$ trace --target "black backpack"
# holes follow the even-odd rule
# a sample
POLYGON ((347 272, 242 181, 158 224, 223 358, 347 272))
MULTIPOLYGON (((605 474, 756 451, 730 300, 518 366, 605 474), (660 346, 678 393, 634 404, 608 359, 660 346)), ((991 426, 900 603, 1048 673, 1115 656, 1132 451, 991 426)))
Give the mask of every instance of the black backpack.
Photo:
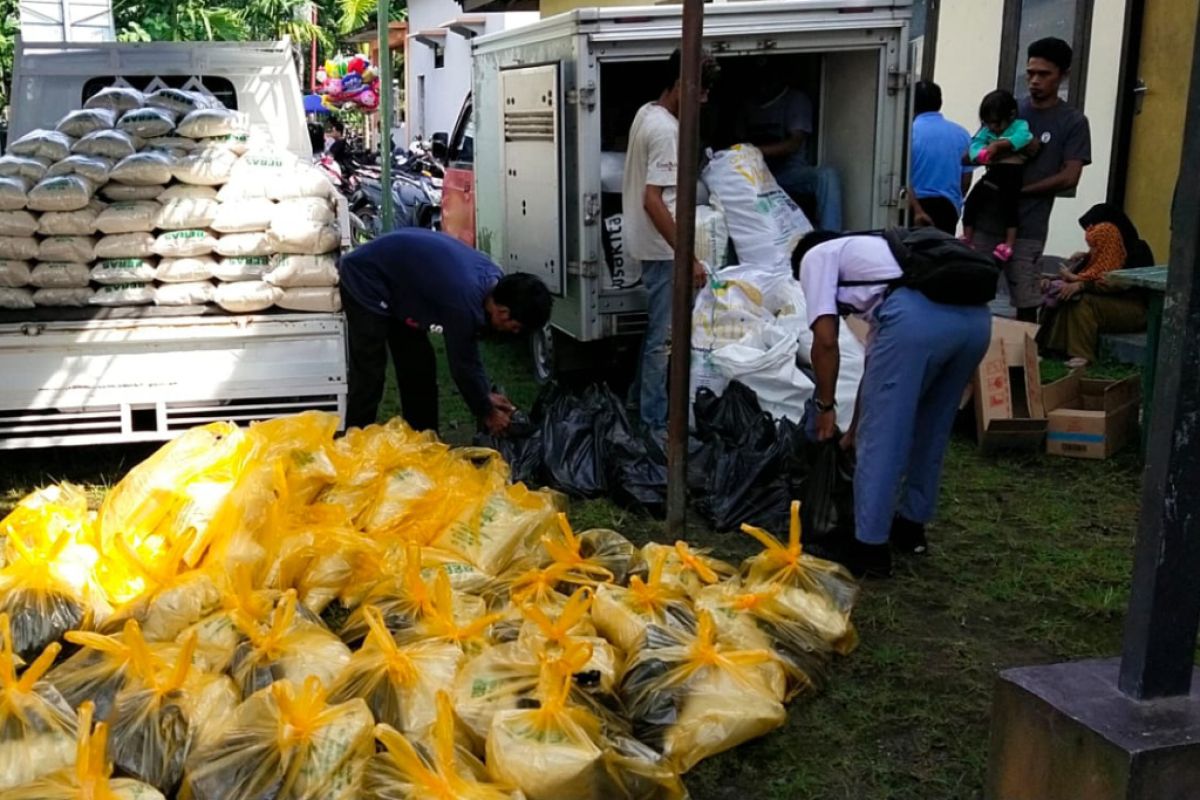
POLYGON ((882 234, 903 273, 902 277, 889 281, 840 281, 840 286, 889 285, 889 291, 901 287, 916 289, 935 302, 952 305, 986 305, 995 299, 1001 267, 992 256, 977 252, 964 242, 934 227, 890 228, 882 234))

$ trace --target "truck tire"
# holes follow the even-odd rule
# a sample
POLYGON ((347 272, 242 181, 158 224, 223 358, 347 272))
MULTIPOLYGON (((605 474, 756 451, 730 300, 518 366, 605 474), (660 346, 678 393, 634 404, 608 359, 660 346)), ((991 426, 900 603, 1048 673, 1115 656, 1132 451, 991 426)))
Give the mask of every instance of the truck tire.
POLYGON ((538 385, 543 385, 555 379, 557 372, 557 353, 556 340, 561 336, 549 324, 530 335, 530 345, 533 374, 538 385))

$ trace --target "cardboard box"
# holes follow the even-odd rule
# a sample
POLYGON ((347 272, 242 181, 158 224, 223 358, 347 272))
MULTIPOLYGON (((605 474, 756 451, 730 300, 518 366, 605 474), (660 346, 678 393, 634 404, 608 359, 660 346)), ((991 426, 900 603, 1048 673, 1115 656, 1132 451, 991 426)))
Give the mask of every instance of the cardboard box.
POLYGON ((1034 340, 1037 330, 1036 325, 995 317, 989 350, 981 362, 972 381, 979 448, 987 452, 1002 450, 1039 450, 1048 429, 1041 385, 1037 347, 1034 340))
POLYGON ((1043 391, 1045 407, 1047 411, 1047 452, 1054 455, 1091 459, 1105 459, 1117 452, 1128 440, 1137 438, 1141 387, 1137 376, 1117 381, 1086 379, 1078 371, 1045 387, 1043 391))

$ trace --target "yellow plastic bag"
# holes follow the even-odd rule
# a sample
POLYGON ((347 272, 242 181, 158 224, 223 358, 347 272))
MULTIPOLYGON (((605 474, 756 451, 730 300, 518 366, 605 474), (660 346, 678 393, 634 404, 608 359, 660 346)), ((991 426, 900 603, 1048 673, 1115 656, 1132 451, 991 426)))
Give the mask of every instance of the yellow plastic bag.
POLYGON ((685 590, 679 583, 666 583, 662 578, 668 552, 654 552, 646 581, 637 575, 631 576, 628 588, 606 584, 598 585, 592 607, 592 616, 598 630, 603 636, 623 650, 632 651, 637 647, 648 626, 657 625, 690 629, 695 627, 695 618, 685 590))
POLYGON ((333 445, 339 422, 337 415, 327 412, 307 411, 299 414, 253 423, 250 430, 266 441, 266 458, 282 461, 289 504, 299 507, 312 503, 322 490, 336 481, 339 474, 339 460, 342 456, 333 445))
POLYGON ((386 724, 377 724, 374 735, 384 749, 372 757, 363 776, 363 800, 524 800, 524 796, 518 791, 486 779, 485 767, 455 745, 453 712, 448 695, 440 691, 436 697, 437 712, 431 744, 424 758, 404 736, 386 724))
MULTIPOLYGON (((86 493, 79 487, 68 482, 40 489, 24 497, 10 513, 0 523, 0 542, 11 537, 26 543, 45 541, 54 542, 64 533, 71 541, 90 542, 93 536, 93 519, 89 513, 86 493)), ((4 566, 10 557, 5 547, 0 547, 0 567, 4 566)))
POLYGON ((257 800, 268 797, 302 800, 358 800, 362 773, 373 750, 373 720, 365 702, 357 698, 338 705, 329 705, 319 679, 310 678, 298 689, 289 681, 278 682, 246 699, 237 709, 217 739, 204 742, 188 755, 179 800, 257 800))
POLYGON ((799 502, 791 503, 791 514, 788 545, 784 546, 767 531, 744 524, 742 530, 765 546, 763 552, 746 560, 741 567, 745 585, 749 591, 763 591, 774 584, 782 587, 776 601, 787 607, 789 615, 795 620, 803 620, 839 654, 846 655, 857 646, 858 637, 850 618, 859 590, 858 585, 847 571, 836 563, 813 557, 802 552, 800 540, 799 502))
POLYGON ((389 473, 398 468, 407 459, 411 460, 418 449, 436 449, 444 448, 430 433, 415 433, 398 417, 383 425, 372 425, 362 429, 352 428, 334 444, 334 463, 338 470, 337 480, 322 490, 317 497, 318 502, 340 506, 358 527, 365 527, 367 516, 377 501, 389 473))
POLYGON ((352 657, 350 651, 340 639, 319 624, 297 617, 295 592, 288 591, 274 612, 269 627, 239 610, 233 612, 234 624, 245 638, 234 651, 228 672, 243 695, 248 696, 279 680, 288 680, 298 685, 313 676, 325 686, 330 686, 352 657))
POLYGON ((631 660, 620 689, 637 738, 661 752, 682 774, 701 760, 766 733, 782 724, 787 716, 782 703, 786 686, 783 670, 768 650, 740 650, 719 641, 711 615, 701 612, 695 636, 682 631, 654 626, 648 629, 641 648, 631 660))
POLYGON ((542 538, 542 545, 548 557, 543 566, 556 563, 568 568, 563 578, 564 582, 581 585, 594 585, 598 583, 611 583, 624 584, 631 567, 637 562, 638 552, 632 544, 617 532, 605 529, 594 529, 575 534, 564 513, 558 513, 559 535, 548 534, 542 538))
POLYGON ((278 592, 254 588, 249 567, 238 566, 230 576, 220 576, 218 582, 221 587, 221 609, 190 626, 181 633, 179 639, 192 633, 196 635, 197 643, 195 662, 204 672, 226 672, 237 648, 246 638, 235 622, 235 612, 243 622, 250 620, 257 622, 260 628, 270 628, 276 609, 282 598, 278 592))
POLYGON ((152 787, 135 780, 126 778, 111 778, 112 766, 107 757, 108 727, 104 722, 97 723, 92 732, 93 706, 85 702, 80 709, 78 743, 73 745, 73 767, 69 766, 25 784, 18 788, 0 792, 0 800, 165 800, 164 796, 152 787))
POLYGON ((14 651, 9 619, 6 614, 0 614, 0 790, 22 785, 71 764, 74 754, 74 740, 76 732, 76 715, 61 694, 49 683, 41 680, 62 648, 58 643, 51 643, 19 678, 17 672, 19 660, 14 651))
POLYGON ((531 605, 521 610, 529 622, 520 631, 519 641, 533 653, 550 658, 562 658, 579 644, 586 645, 589 658, 576 672, 577 681, 588 681, 589 688, 594 687, 606 695, 615 692, 623 671, 623 656, 607 639, 596 635, 596 629, 589 614, 594 608, 593 597, 587 588, 580 588, 572 595, 555 619, 539 607, 531 605))
POLYGON ((464 659, 462 650, 456 643, 442 639, 428 639, 398 643, 386 626, 378 609, 365 607, 364 616, 370 631, 362 646, 351 658, 330 691, 330 702, 337 703, 357 697, 365 700, 377 722, 386 724, 410 736, 422 738, 428 734, 437 716, 435 698, 439 692, 451 690, 460 665, 464 659))
POLYGON ((531 492, 522 484, 498 487, 478 508, 469 508, 443 532, 434 544, 458 552, 485 573, 494 576, 498 575, 515 560, 532 551, 541 537, 550 531, 555 522, 555 509, 550 496, 540 492, 531 492))
POLYGON ((137 588, 138 592, 107 621, 101 630, 108 632, 120 630, 128 619, 137 620, 147 640, 158 642, 174 641, 185 629, 217 610, 221 603, 221 592, 211 572, 204 569, 190 570, 183 561, 188 540, 182 539, 174 543, 163 559, 145 562, 120 535, 116 540, 119 558, 128 573, 137 576, 136 580, 126 581, 126 585, 137 588))
POLYGON ((694 550, 685 542, 677 540, 673 546, 664 545, 652 542, 645 545, 641 550, 642 562, 646 567, 648 573, 649 566, 660 554, 664 554, 664 564, 660 581, 669 586, 677 586, 693 597, 704 588, 732 578, 737 574, 736 568, 725 562, 710 556, 707 550, 694 550))

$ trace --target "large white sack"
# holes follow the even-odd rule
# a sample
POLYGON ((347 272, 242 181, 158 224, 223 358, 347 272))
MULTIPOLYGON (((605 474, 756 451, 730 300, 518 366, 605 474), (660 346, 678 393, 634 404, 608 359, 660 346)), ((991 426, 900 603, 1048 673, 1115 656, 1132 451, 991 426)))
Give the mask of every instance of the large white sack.
POLYGON ((180 136, 196 139, 227 136, 246 128, 248 123, 244 115, 222 108, 209 108, 192 111, 186 114, 177 126, 177 132, 180 136))
POLYGON ((703 177, 725 219, 729 234, 736 246, 739 263, 760 265, 785 271, 790 269, 791 253, 804 234, 812 230, 812 226, 800 209, 776 182, 759 150, 751 145, 737 145, 715 154, 703 171, 703 177))
POLYGON ((332 252, 338 248, 341 238, 337 225, 332 223, 327 224, 315 223, 304 220, 281 220, 277 213, 267 234, 271 250, 278 253, 321 254, 332 252))
POLYGON ((218 202, 213 199, 187 198, 176 198, 163 203, 156 220, 156 227, 162 230, 178 230, 190 228, 205 228, 210 226, 214 220, 218 209, 218 202))
POLYGON ((176 258, 201 256, 212 253, 217 244, 217 239, 205 229, 188 229, 162 233, 155 239, 154 252, 159 256, 176 258))
POLYGON ((697 350, 709 350, 741 341, 748 335, 758 331, 773 322, 774 316, 764 303, 763 291, 751 281, 734 278, 722 279, 715 283, 711 281, 698 292, 693 308, 691 346, 697 350))
POLYGON ((39 243, 37 239, 31 236, 19 237, 0 236, 0 259, 11 260, 31 260, 37 257, 39 243))
POLYGON ((152 186, 165 184, 170 181, 175 160, 165 152, 157 151, 145 151, 128 156, 117 163, 112 169, 110 175, 111 180, 122 184, 136 186, 152 186))
POLYGON ((150 259, 138 259, 109 259, 100 261, 91 269, 90 277, 93 282, 104 285, 112 285, 146 283, 150 283, 155 280, 156 268, 154 261, 150 259))
POLYGON ((30 237, 39 231, 39 219, 29 212, 24 210, 15 211, 0 211, 0 236, 21 237, 30 237))
POLYGON ((260 281, 247 281, 245 282, 223 283, 217 286, 214 295, 215 302, 226 310, 235 313, 251 313, 267 309, 276 304, 283 294, 283 290, 260 281))
POLYGON ((213 97, 204 93, 169 87, 165 87, 147 95, 144 101, 148 107, 166 109, 179 116, 185 115, 195 110, 207 108, 222 108, 222 104, 213 97))
MULTIPOLYGON (((271 259, 267 256, 244 256, 222 257, 216 261, 211 270, 212 276, 223 282, 254 281, 261 281, 271 266, 271 259)), ((223 241, 231 237, 223 237, 223 241)))
POLYGON ((236 154, 224 148, 212 147, 205 147, 191 152, 175 161, 174 177, 183 183, 207 186, 219 186, 229 181, 232 172, 238 161, 236 154))
POLYGON ((35 308, 34 293, 28 289, 14 287, 8 288, 0 287, 0 309, 15 310, 26 310, 35 308))
POLYGON ((266 232, 247 232, 224 235, 219 239, 214 251, 223 257, 266 257, 276 252, 266 232))
POLYGON ((45 176, 47 170, 52 163, 48 160, 35 157, 31 157, 11 155, 0 156, 0 177, 20 177, 32 182, 36 182, 45 176))
POLYGON ((271 226, 281 228, 302 223, 326 224, 334 222, 335 216, 332 205, 325 199, 314 197, 305 197, 282 200, 276 206, 272 217, 271 226))
POLYGON ((708 355, 711 363, 727 380, 738 380, 756 393, 762 409, 777 418, 787 417, 798 423, 802 419, 805 401, 812 396, 814 385, 796 366, 797 340, 793 334, 777 325, 768 325, 747 340, 717 348, 708 355))
POLYGON ((217 200, 217 192, 214 187, 183 184, 174 184, 164 188, 156 198, 159 202, 165 203, 170 200, 183 199, 200 199, 217 200))
POLYGON ((335 257, 331 255, 314 255, 282 254, 272 259, 270 270, 265 274, 264 279, 267 283, 283 288, 318 287, 331 287, 337 285, 339 276, 335 257))
POLYGON ((155 238, 153 234, 144 232, 106 235, 97 242, 95 250, 95 256, 102 259, 115 258, 147 258, 154 255, 155 238))
POLYGON ((335 313, 341 310, 341 303, 339 290, 335 287, 299 287, 284 289, 276 304, 281 308, 297 311, 335 313))
POLYGON ((145 104, 145 96, 138 90, 128 87, 120 87, 115 86, 103 88, 86 100, 83 107, 90 109, 98 108, 111 110, 119 114, 141 107, 145 104))
POLYGON ((73 153, 78 154, 103 157, 113 160, 120 160, 137 152, 140 140, 123 131, 117 130, 100 130, 92 133, 75 142, 71 149, 73 153))
POLYGON ((268 196, 272 199, 281 201, 296 198, 331 198, 336 188, 325 174, 317 166, 300 164, 293 169, 282 174, 276 179, 271 181, 268 187, 268 196))
POLYGON ((196 149, 199 145, 197 141, 183 137, 169 136, 151 138, 146 141, 142 149, 162 152, 175 159, 182 158, 196 149))
POLYGON ((91 262, 95 257, 96 239, 91 236, 53 236, 41 240, 38 247, 37 257, 39 261, 48 262, 62 262, 85 263, 91 262))
POLYGON ((9 288, 16 288, 28 285, 30 281, 31 273, 29 262, 22 260, 0 260, 0 287, 9 288))
POLYGON ((707 205, 699 205, 696 209, 695 236, 695 258, 713 269, 720 269, 728 264, 728 231, 724 216, 719 210, 707 205))
POLYGON ((86 307, 94 293, 90 287, 80 287, 78 288, 46 288, 38 289, 33 295, 33 299, 36 305, 52 307, 86 307))
POLYGON ((129 135, 145 139, 168 135, 174 130, 176 115, 169 111, 159 108, 146 107, 129 111, 123 114, 117 122, 117 128, 129 135))
POLYGON ((112 234, 142 232, 150 232, 154 230, 161 206, 157 201, 149 200, 117 202, 110 205, 97 216, 95 226, 102 234, 112 234))
POLYGON ((269 200, 270 187, 269 182, 260 178, 248 177, 239 178, 233 177, 228 183, 221 187, 218 193, 218 199, 223 203, 232 203, 247 200, 258 199, 269 200))
POLYGON ((107 200, 115 202, 121 202, 145 200, 156 200, 161 194, 165 187, 160 185, 135 186, 116 183, 109 183, 100 189, 101 195, 107 200))
POLYGON ((264 189, 269 189, 269 182, 295 169, 299 162, 298 157, 289 151, 277 149, 268 149, 264 150, 251 150, 239 158, 230 175, 231 182, 245 180, 253 182, 260 182, 264 189))
POLYGON ((73 211, 57 212, 45 212, 40 215, 38 233, 48 236, 61 235, 93 235, 96 231, 96 221, 99 215, 106 207, 101 201, 94 199, 86 208, 73 211))
POLYGON ((53 162, 65 158, 70 154, 74 139, 60 132, 36 128, 15 141, 9 143, 6 152, 12 155, 43 158, 53 162))
POLYGON ((141 283, 101 285, 89 299, 89 304, 99 306, 132 306, 152 304, 155 299, 155 289, 151 284, 141 283))
POLYGON ((90 269, 87 264, 63 262, 46 262, 37 264, 31 272, 29 284, 38 288, 80 288, 88 286, 90 278, 90 269))
POLYGON ((162 259, 157 266, 155 278, 159 281, 169 283, 190 283, 208 281, 213 277, 217 262, 212 256, 201 256, 197 257, 173 258, 162 259))
POLYGON ((98 130, 107 130, 115 127, 116 115, 111 109, 97 108, 84 108, 86 109, 72 111, 63 116, 56 125, 56 130, 74 138, 80 138, 98 130))
POLYGON ((195 281, 193 282, 163 284, 155 288, 154 301, 156 305, 165 306, 184 306, 203 305, 212 301, 215 293, 215 288, 213 284, 207 281, 195 281))
POLYGON ((71 211, 86 208, 91 201, 94 191, 93 185, 86 179, 78 175, 66 175, 45 178, 29 190, 27 197, 27 208, 38 211, 71 211))
POLYGON ((23 209, 27 206, 29 185, 27 179, 17 176, 0 177, 0 210, 10 211, 23 209))
MULTIPOLYGON (((276 204, 267 198, 221 201, 211 226, 215 231, 225 234, 266 231, 274 214, 276 204)), ((235 184, 228 184, 225 189, 235 184)))
POLYGON ((112 167, 110 160, 100 156, 91 156, 79 154, 74 154, 50 166, 45 172, 45 177, 75 174, 80 175, 96 185, 101 185, 109 179, 112 167))

